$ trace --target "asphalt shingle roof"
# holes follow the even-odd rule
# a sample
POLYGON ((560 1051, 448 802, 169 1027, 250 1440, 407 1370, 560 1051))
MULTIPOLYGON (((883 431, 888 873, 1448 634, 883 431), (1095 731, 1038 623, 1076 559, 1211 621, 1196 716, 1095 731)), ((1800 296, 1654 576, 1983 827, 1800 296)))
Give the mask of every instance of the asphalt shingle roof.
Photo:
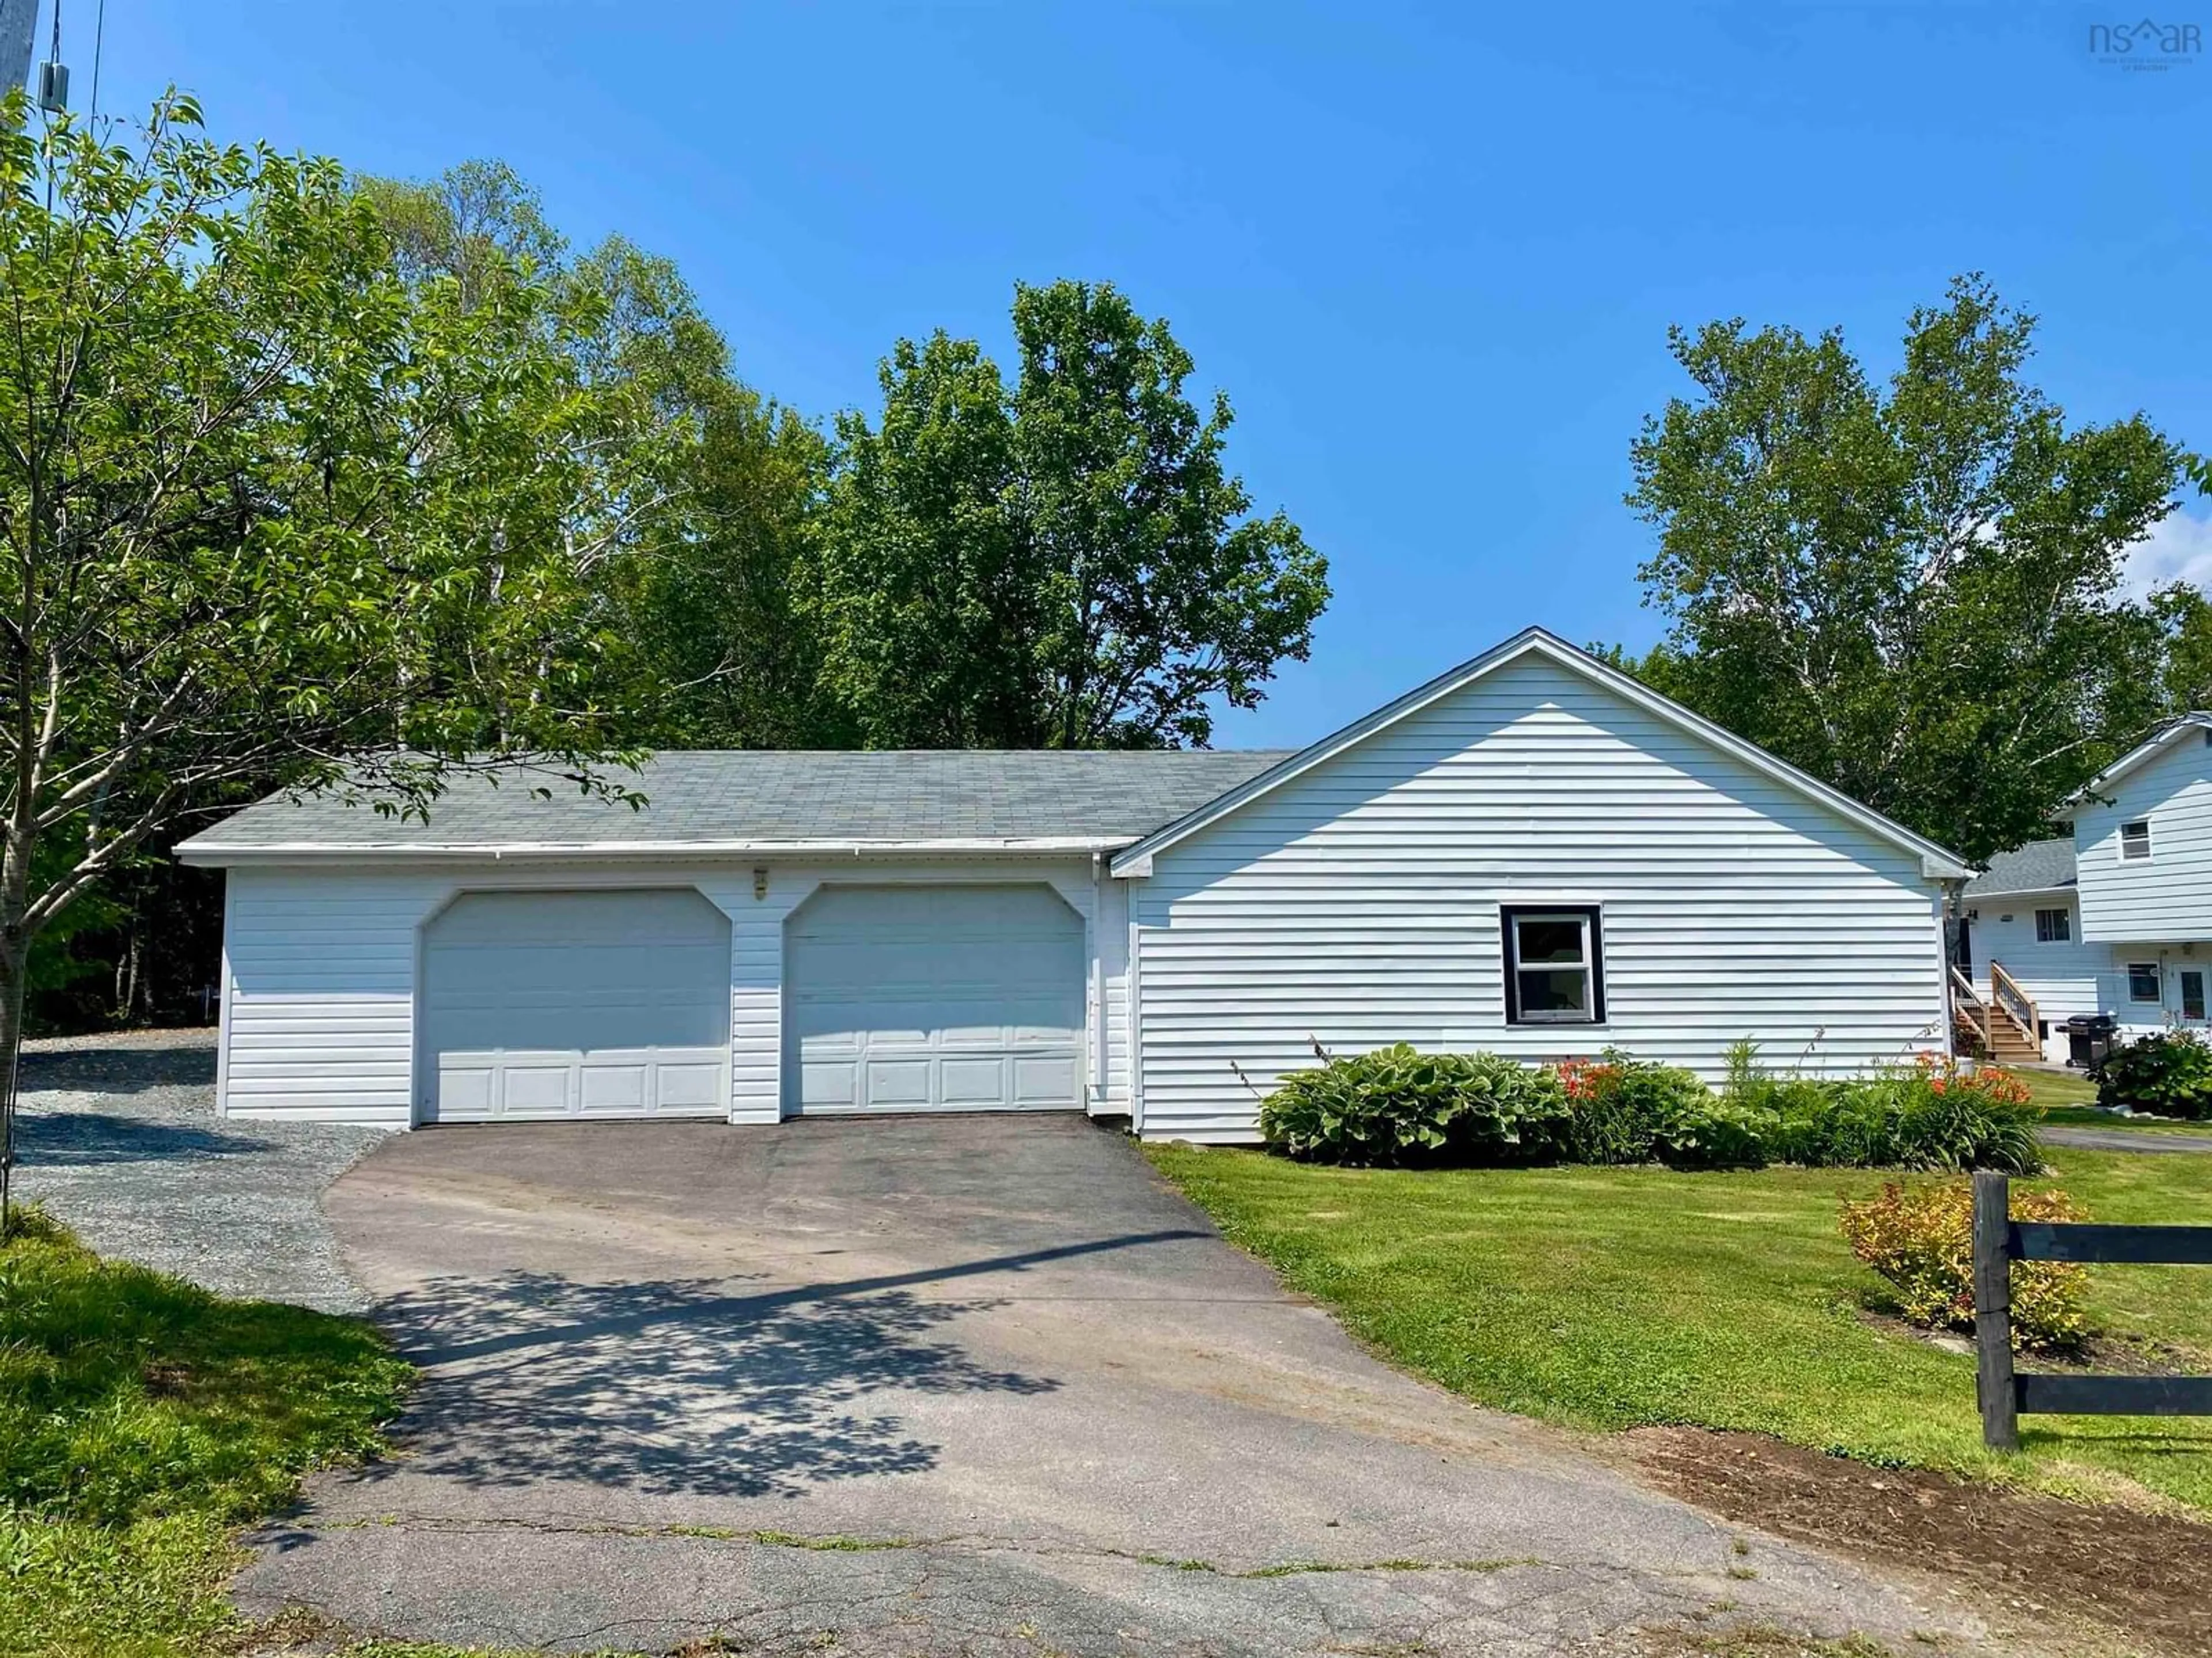
POLYGON ((1966 884, 1964 896, 1973 899, 2014 892, 2044 891, 2072 887, 2077 884, 2075 846, 2071 837, 2030 842, 2014 850, 1993 855, 1988 870, 1966 884))
POLYGON ((1178 818, 1287 756, 1276 750, 969 751, 672 751, 658 754, 638 774, 612 773, 612 779, 647 796, 641 810, 580 794, 573 785, 554 782, 551 799, 532 798, 528 780, 457 777, 431 805, 428 823, 398 820, 331 795, 268 798, 216 824, 187 846, 202 852, 300 847, 331 849, 513 846, 629 846, 741 841, 842 843, 921 841, 1133 840, 1178 818))

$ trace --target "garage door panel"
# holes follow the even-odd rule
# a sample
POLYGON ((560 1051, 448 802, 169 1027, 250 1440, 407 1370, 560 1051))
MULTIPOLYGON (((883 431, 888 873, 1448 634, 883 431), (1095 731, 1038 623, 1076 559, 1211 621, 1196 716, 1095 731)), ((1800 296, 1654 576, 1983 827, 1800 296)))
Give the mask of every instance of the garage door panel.
POLYGON ((1069 1056, 1035 1057, 1014 1056, 1009 1061, 1012 1074, 1012 1096, 1015 1103, 1026 1107, 1041 1107, 1066 1101, 1075 1092, 1078 1082, 1076 1060, 1069 1056))
POLYGON ((422 1011, 426 1058, 436 1079, 428 1114, 434 1121, 725 1114, 729 1066, 730 956, 727 919, 690 889, 465 894, 430 925, 424 938, 422 1011))
POLYGON ((580 1108, 585 1111, 623 1111, 641 1114, 648 1105, 647 1084, 651 1072, 646 1063, 610 1064, 602 1062, 586 1064, 580 1068, 580 1108))
POLYGON ((500 1066, 501 1102, 505 1115, 566 1115, 569 1111, 573 1066, 564 1056, 554 1061, 521 1061, 510 1057, 500 1066))
POLYGON ((933 1083, 933 1062, 927 1058, 879 1059, 872 1057, 863 1061, 860 1068, 866 1081, 866 1105, 893 1108, 923 1108, 932 1103, 933 1083))
POLYGON ((853 1108, 858 1105, 858 1072, 860 1061, 856 1059, 830 1061, 810 1060, 802 1066, 799 1093, 811 1108, 823 1109, 853 1108))
POLYGON ((656 1107, 662 1112, 703 1112, 716 1115, 722 1112, 721 1083, 727 1071, 718 1054, 703 1064, 662 1063, 656 1070, 654 1078, 657 1088, 656 1107))
POLYGON ((902 888, 837 887, 819 892, 792 918, 786 937, 786 1069, 788 1105, 800 1111, 1043 1108, 1079 1108, 1086 964, 1081 920, 1047 886, 1027 885, 902 888), (1019 1054, 1042 1055, 1044 1065, 1024 1074, 1014 1062, 1019 1054))
POLYGON ((1006 1061, 1003 1057, 996 1055, 987 1058, 945 1057, 940 1062, 939 1084, 944 1103, 951 1108, 983 1108, 1008 1102, 1006 1061))
POLYGON ((496 1068, 489 1064, 470 1066, 448 1057, 441 1063, 437 1074, 437 1091, 433 1115, 439 1120, 459 1121, 488 1120, 493 1115, 494 1090, 497 1075, 496 1068))

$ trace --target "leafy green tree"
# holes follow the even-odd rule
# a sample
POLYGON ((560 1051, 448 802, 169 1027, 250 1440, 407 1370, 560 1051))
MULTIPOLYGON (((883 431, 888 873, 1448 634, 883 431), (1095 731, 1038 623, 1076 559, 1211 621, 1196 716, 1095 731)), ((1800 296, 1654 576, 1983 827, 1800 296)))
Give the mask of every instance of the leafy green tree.
POLYGON ((820 434, 793 412, 763 398, 732 373, 729 351, 673 263, 614 236, 580 256, 544 217, 538 194, 503 162, 475 160, 422 183, 367 178, 356 182, 398 248, 402 272, 412 283, 453 282, 468 304, 485 292, 486 276, 525 268, 565 301, 557 315, 589 317, 589 327, 564 326, 556 343, 576 365, 580 458, 599 475, 566 537, 609 647, 600 659, 594 693, 629 738, 660 746, 738 746, 812 744, 824 739, 816 690, 817 658, 793 594, 793 568, 812 529, 827 450, 820 434))
POLYGON ((1930 837, 1977 858, 2044 834, 2064 800, 2163 714, 2160 620, 2119 591, 2125 551, 2172 509, 2181 457, 2143 416, 2069 428, 2062 411, 2022 378, 2036 324, 1972 276, 1954 281, 1945 303, 1911 314, 1899 371, 1881 388, 1833 331, 1817 337, 1729 320, 1669 337, 1697 395, 1672 401, 1633 443, 1632 506, 1658 529, 1658 550, 1642 570, 1648 600, 1671 619, 1670 635, 1636 670, 1662 690, 1930 837))
POLYGON ((1304 658, 1328 592, 1325 561, 1284 513, 1253 516, 1249 493, 1222 460, 1231 412, 1224 395, 1202 411, 1184 390, 1194 364, 1162 320, 1147 321, 1109 284, 1017 288, 1012 319, 1021 367, 1011 388, 977 344, 938 334, 921 347, 902 341, 882 367, 883 414, 842 416, 818 544, 806 567, 805 602, 819 631, 824 691, 854 739, 868 746, 1104 747, 1205 744, 1212 732, 1211 703, 1255 707, 1280 660, 1304 658))
POLYGON ((454 768, 530 772, 530 786, 615 789, 599 766, 610 744, 588 698, 605 640, 592 625, 568 537, 600 507, 574 357, 557 343, 595 325, 595 304, 550 290, 520 267, 485 265, 480 292, 403 278, 377 217, 335 165, 207 143, 190 99, 164 99, 137 146, 105 145, 64 120, 30 129, 18 94, 0 125, 0 251, 9 306, 0 339, 0 1079, 13 1075, 33 941, 144 847, 242 787, 331 788, 384 810, 422 812, 454 768))

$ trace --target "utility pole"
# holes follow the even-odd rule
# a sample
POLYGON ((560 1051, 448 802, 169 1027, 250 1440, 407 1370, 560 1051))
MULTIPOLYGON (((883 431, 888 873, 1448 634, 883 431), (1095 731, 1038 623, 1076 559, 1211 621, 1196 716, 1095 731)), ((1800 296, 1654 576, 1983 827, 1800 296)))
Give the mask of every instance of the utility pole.
POLYGON ((40 0, 0 0, 0 93, 27 88, 33 52, 40 0))

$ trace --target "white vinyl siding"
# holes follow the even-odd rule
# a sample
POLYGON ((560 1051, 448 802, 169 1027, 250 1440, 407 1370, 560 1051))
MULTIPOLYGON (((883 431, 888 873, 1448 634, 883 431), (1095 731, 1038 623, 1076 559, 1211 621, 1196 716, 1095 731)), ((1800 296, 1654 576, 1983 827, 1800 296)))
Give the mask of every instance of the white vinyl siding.
POLYGON ((1352 1054, 1402 1040, 1431 1049, 1488 1049, 1533 1060, 1592 1054, 1610 1043, 1720 1079, 1730 1043, 1748 1036, 1771 1064, 1830 1075, 1862 1072, 1946 1042, 1938 894, 1917 857, 1589 678, 1541 657, 1524 657, 1484 675, 1153 855, 1151 878, 1132 883, 1139 955, 1141 1130, 1147 1138, 1250 1139, 1261 1093, 1283 1072, 1313 1064, 1312 1046, 1352 1054), (1509 1025, 1504 1019, 1500 907, 1601 908, 1605 1022, 1597 1025, 1509 1025))
POLYGON ((2212 939, 2212 753, 2201 730, 2193 726, 2177 734, 2166 747, 2120 776, 2107 790, 2112 804, 2083 801, 2076 815, 2075 838, 2082 938, 2088 940, 2212 939), (2123 857, 2123 825, 2140 822, 2149 824, 2148 856, 2123 857))
POLYGON ((2180 974, 2212 966, 2212 947, 2175 940, 2112 943, 2082 941, 2077 913, 2075 938, 2061 943, 2037 942, 2035 912, 2051 907, 2065 895, 2022 893, 1978 899, 1972 929, 1973 979, 1986 996, 1991 962, 2002 965, 2035 1003, 2039 1018, 2049 1027, 2045 1046, 2045 1058, 2063 1062, 2069 1052, 2063 1021, 2076 1014, 2107 1013, 2116 1017, 2124 1034, 2141 1035, 2159 1029, 2182 1011, 2180 974), (2151 967, 2158 976, 2160 994, 2150 1001, 2134 1000, 2130 982, 2130 963, 2151 967))
POLYGON ((230 1114, 405 1127, 410 1120, 416 926, 442 892, 442 883, 418 876, 357 878, 285 872, 228 871, 222 1108, 230 1114))
MULTIPOLYGON (((405 1127, 416 1119, 416 981, 422 926, 456 894, 465 891, 635 887, 642 883, 638 863, 581 860, 545 865, 457 864, 398 870, 349 867, 229 868, 220 1102, 226 1113, 405 1127)), ((731 920, 730 1115, 733 1121, 774 1121, 781 1115, 783 920, 808 894, 824 883, 1046 881, 1085 922, 1087 965, 1084 1015, 1085 1102, 1097 1112, 1128 1111, 1127 909, 1115 883, 1102 892, 1089 858, 963 857, 923 861, 884 858, 793 862, 754 859, 653 863, 649 885, 691 885, 731 920), (752 870, 769 869, 766 896, 755 897, 752 870)))
MULTIPOLYGON (((2036 1004, 2039 1019, 2054 1028, 2073 1015, 2114 1011, 2108 985, 2114 967, 2112 945, 2082 941, 2078 915, 2073 914, 2070 893, 2008 894, 1972 901, 1975 918, 1971 923, 1972 978, 1984 997, 1989 994, 1990 963, 2002 966, 2036 1004), (2069 914, 2069 937, 2063 940, 2040 940, 2038 913, 2063 905, 2069 914)), ((2045 1039, 2045 1056, 2063 1059, 2067 1051, 2064 1031, 2054 1029, 2045 1039)))

